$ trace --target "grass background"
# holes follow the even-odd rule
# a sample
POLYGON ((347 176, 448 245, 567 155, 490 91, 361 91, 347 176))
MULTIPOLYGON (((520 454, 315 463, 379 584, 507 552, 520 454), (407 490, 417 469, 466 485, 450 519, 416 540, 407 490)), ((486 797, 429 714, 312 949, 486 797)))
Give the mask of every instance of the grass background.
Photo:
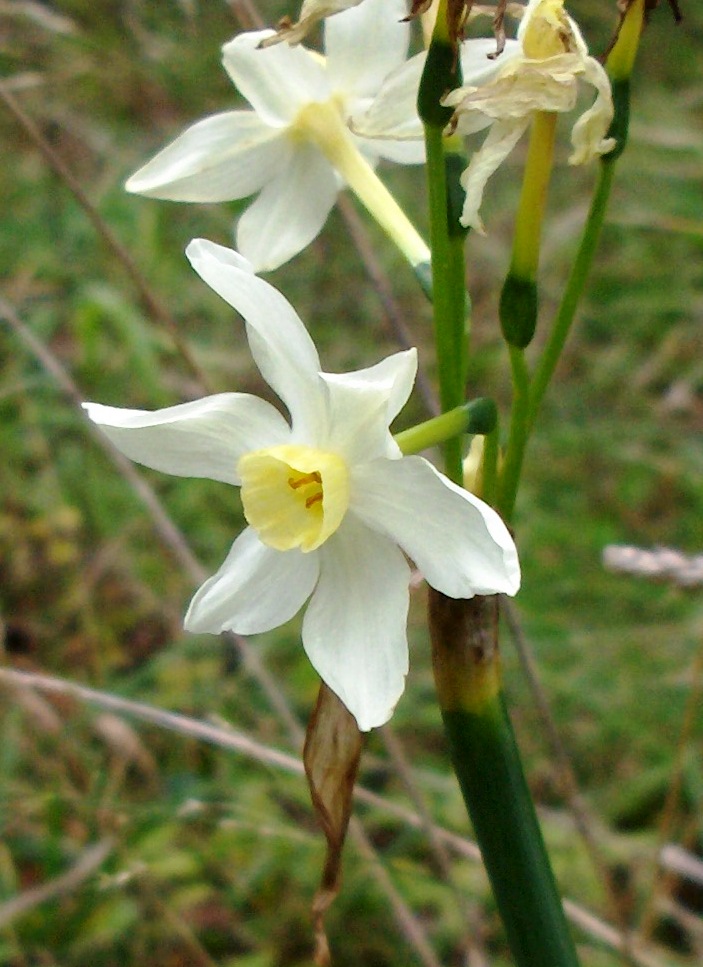
MULTIPOLYGON (((18 1, 0 4, 0 68, 3 82, 128 251, 196 361, 197 376, 75 199, 10 111, 0 103, 0 267, 3 323, 0 327, 0 603, 5 665, 45 672, 203 719, 215 717, 267 745, 298 755, 299 748, 255 665, 259 660, 299 723, 305 723, 318 686, 300 648, 297 623, 255 641, 244 655, 230 642, 182 635, 181 616, 197 580, 167 546, 136 491, 91 437, 78 411, 18 328, 20 322, 73 380, 81 398, 137 407, 158 407, 202 395, 202 376, 211 389, 262 392, 238 319, 189 269, 182 250, 198 234, 228 245, 237 205, 186 206, 130 197, 121 190, 125 177, 188 122, 236 103, 219 61, 219 46, 241 27, 235 2, 67 0, 43 4, 18 1)), ((703 551, 703 398, 703 14, 690 2, 678 27, 662 3, 643 39, 635 86, 631 145, 623 158, 592 282, 529 453, 515 524, 525 573, 518 608, 598 842, 619 887, 621 916, 637 928, 649 905, 667 794, 680 776, 681 791, 664 839, 703 853, 700 703, 682 740, 686 709, 699 693, 703 612, 701 592, 614 575, 602 569, 602 548, 612 542, 703 551)), ((182 967, 186 964, 259 967, 310 962, 309 910, 324 852, 299 775, 64 697, 11 689, 4 683, 0 711, 0 962, 11 967, 182 967), (96 843, 107 844, 104 861, 74 884, 57 882, 96 843), (57 894, 12 915, 14 899, 49 883, 57 894)), ((389 965, 419 962, 509 964, 503 937, 480 866, 454 850, 443 865, 429 837, 376 804, 358 806, 371 850, 348 844, 343 892, 327 918, 336 964, 389 965)), ((395 348, 393 328, 337 211, 316 244, 271 277, 309 324, 328 370, 369 364, 395 348)), ((420 589, 411 612, 411 674, 389 736, 371 735, 361 783, 396 805, 423 798, 434 821, 463 835, 470 833, 448 766, 433 693, 420 589), (401 769, 392 736, 410 765, 401 769)), ((506 689, 563 894, 611 922, 617 918, 575 829, 558 768, 514 648, 505 636, 506 689)), ((519 151, 491 182, 485 204, 489 236, 468 242, 476 351, 471 370, 471 391, 509 401, 508 366, 496 324, 497 296, 507 263, 521 161, 519 151)), ((140 470, 208 573, 218 566, 242 520, 237 494, 222 485, 174 479, 140 470)), ((578 239, 593 172, 568 169, 565 122, 544 245, 541 339, 578 239)), ((703 957, 702 888, 674 878, 656 908, 650 954, 656 964, 695 964, 703 957)), ((433 366, 429 312, 404 265, 369 226, 376 267, 391 277, 396 300, 430 377, 433 366)), ((572 3, 594 51, 604 49, 614 21, 614 3, 572 3)), ((386 169, 383 174, 421 227, 426 227, 421 171, 386 169)), ((604 967, 624 961, 590 930, 576 930, 585 966, 604 967)), ((262 2, 263 19, 273 23, 288 7, 262 2)), ((403 419, 423 417, 415 399, 403 419)))

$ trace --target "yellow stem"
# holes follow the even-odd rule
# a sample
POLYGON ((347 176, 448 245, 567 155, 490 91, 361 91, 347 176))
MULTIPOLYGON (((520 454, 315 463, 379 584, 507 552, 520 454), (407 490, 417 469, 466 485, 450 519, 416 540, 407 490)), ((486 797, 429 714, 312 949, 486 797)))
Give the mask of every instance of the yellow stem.
POLYGON ((537 272, 539 257, 541 229, 548 186, 552 168, 556 121, 556 113, 539 111, 533 116, 530 139, 514 236, 511 270, 513 274, 521 278, 535 280, 537 272))
POLYGON ((606 68, 612 80, 622 80, 630 77, 633 69, 643 25, 645 9, 645 0, 634 0, 627 10, 620 28, 617 40, 606 61, 606 68))
POLYGON ((295 121, 292 129, 295 136, 302 138, 315 144, 344 179, 347 184, 413 267, 429 262, 431 257, 429 248, 381 180, 359 150, 335 102, 329 101, 322 103, 313 103, 302 109, 295 121))

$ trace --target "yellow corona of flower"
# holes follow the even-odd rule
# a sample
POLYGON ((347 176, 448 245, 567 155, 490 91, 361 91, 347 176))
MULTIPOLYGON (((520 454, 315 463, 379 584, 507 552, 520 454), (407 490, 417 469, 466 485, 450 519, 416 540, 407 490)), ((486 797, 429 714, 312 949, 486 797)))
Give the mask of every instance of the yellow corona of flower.
POLYGON ((243 316, 252 353, 263 376, 287 406, 290 424, 272 404, 245 393, 225 393, 151 412, 85 403, 87 414, 126 456, 149 467, 180 476, 204 477, 239 486, 248 527, 238 536, 220 570, 195 593, 184 622, 191 632, 264 633, 292 618, 310 597, 303 624, 303 645, 315 669, 366 730, 386 722, 403 690, 408 663, 406 628, 410 571, 405 555, 413 559, 429 583, 450 597, 516 592, 521 580, 514 541, 499 516, 478 498, 454 484, 420 456, 403 456, 388 428, 411 393, 417 366, 416 350, 398 353, 367 369, 341 375, 323 373, 315 346, 296 312, 276 289, 252 273, 251 265, 237 253, 204 240, 194 240, 186 251, 194 268, 209 285, 243 316))
POLYGON ((465 75, 467 83, 447 96, 445 103, 455 108, 453 123, 459 132, 467 135, 486 128, 490 129, 480 149, 475 153, 462 177, 466 197, 461 222, 483 233, 483 223, 479 213, 486 182, 508 155, 528 127, 535 112, 567 112, 574 109, 581 83, 591 85, 596 91, 596 101, 577 120, 572 130, 573 151, 569 159, 570 164, 584 164, 613 149, 615 142, 606 136, 614 114, 610 82, 602 65, 588 54, 587 46, 575 21, 565 13, 563 0, 529 0, 517 34, 518 46, 495 60, 492 74, 486 81, 479 84, 472 80, 470 71, 465 75))

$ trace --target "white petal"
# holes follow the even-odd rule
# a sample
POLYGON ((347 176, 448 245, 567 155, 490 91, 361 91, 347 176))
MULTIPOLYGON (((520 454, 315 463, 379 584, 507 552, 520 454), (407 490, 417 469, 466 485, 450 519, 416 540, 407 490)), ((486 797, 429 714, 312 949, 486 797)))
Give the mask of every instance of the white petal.
POLYGON ((327 70, 332 88, 345 94, 358 97, 373 96, 379 88, 386 75, 402 63, 406 56, 410 37, 410 24, 402 21, 407 16, 407 6, 404 0, 365 0, 362 4, 330 19, 325 22, 325 48, 327 56, 327 70))
POLYGON ((190 127, 129 178, 125 186, 127 191, 167 200, 194 202, 217 202, 243 198, 257 191, 286 164, 286 143, 279 130, 265 125, 251 110, 218 114, 204 119, 190 127))
POLYGON ((610 81, 602 65, 593 58, 588 57, 584 63, 584 79, 596 88, 597 98, 593 105, 577 121, 572 131, 572 142, 574 150, 569 160, 570 165, 587 163, 612 150, 615 145, 615 139, 606 137, 613 118, 614 111, 610 81))
POLYGON ((362 151, 372 163, 377 157, 400 164, 415 165, 424 163, 426 156, 424 141, 382 139, 370 139, 358 138, 359 146, 362 151))
POLYGON ((400 451, 387 428, 405 404, 411 392, 417 369, 417 350, 411 349, 390 356, 373 366, 359 371, 342 374, 320 374, 328 389, 328 441, 320 440, 320 446, 324 446, 326 442, 338 452, 342 453, 350 464, 371 460, 378 456, 399 457, 400 451))
POLYGON ((225 393, 155 411, 124 409, 93 403, 83 404, 88 416, 123 454, 135 461, 156 470, 179 476, 205 478, 236 484, 240 482, 235 469, 240 458, 244 453, 290 441, 290 429, 281 414, 267 402, 247 394, 225 393))
POLYGON ((252 528, 247 528, 235 541, 225 561, 216 574, 203 584, 192 599, 184 621, 185 630, 195 633, 217 633, 227 630, 240 634, 253 634, 267 631, 284 623, 296 614, 313 591, 318 578, 319 561, 315 553, 304 554, 297 550, 280 552, 263 545, 252 528))
POLYGON ((300 13, 298 21, 287 28, 281 29, 278 35, 281 39, 291 44, 296 44, 300 42, 314 25, 318 21, 355 6, 363 0, 304 0, 300 13))
POLYGON ((309 433, 312 441, 319 425, 323 405, 321 384, 319 378, 320 362, 314 345, 304 325, 290 304, 273 286, 254 275, 248 262, 236 252, 203 239, 196 239, 189 244, 186 253, 196 273, 245 318, 251 351, 264 378, 288 407, 295 429, 309 433))
POLYGON ((516 594, 520 583, 520 571, 516 548, 508 531, 498 514, 482 501, 453 483, 421 457, 408 457, 401 460, 378 460, 353 470, 353 505, 349 508, 368 525, 386 535, 399 544, 420 569, 429 584, 448 596, 455 598, 497 593, 516 594))
POLYGON ((466 193, 465 203, 460 221, 466 227, 471 227, 483 234, 484 228, 479 212, 486 183, 502 162, 508 155, 529 125, 529 116, 528 118, 506 121, 496 121, 491 128, 482 146, 472 157, 469 166, 461 176, 461 183, 466 193))
POLYGON ((316 671, 356 718, 360 729, 366 731, 387 722, 403 690, 408 667, 406 625, 409 600, 409 568, 402 554, 393 544, 348 516, 334 536, 320 548, 320 579, 306 613, 303 625, 303 645, 316 671))
POLYGON ((355 111, 350 120, 352 130, 361 137, 370 139, 385 138, 422 143, 425 138, 422 123, 417 112, 417 99, 419 83, 426 59, 426 51, 411 58, 387 76, 369 107, 362 111, 355 111))
POLYGON ((259 196, 241 217, 237 229, 237 245, 241 252, 250 260, 257 271, 269 271, 278 267, 300 252, 318 236, 335 202, 338 191, 338 182, 334 169, 317 148, 307 143, 298 143, 290 154, 286 169, 266 185, 259 196))
POLYGON ((256 111, 262 121, 276 128, 289 124, 301 108, 311 102, 327 100, 330 96, 330 89, 323 66, 303 47, 290 47, 286 42, 264 48, 258 47, 261 41, 274 35, 274 31, 264 30, 240 34, 223 47, 223 64, 235 85, 256 111))
POLYGON ((521 46, 516 40, 506 39, 503 51, 498 57, 490 56, 495 54, 496 48, 496 38, 473 38, 462 43, 459 49, 462 72, 462 84, 466 85, 479 86, 487 84, 500 73, 504 71, 509 63, 522 56, 521 46))

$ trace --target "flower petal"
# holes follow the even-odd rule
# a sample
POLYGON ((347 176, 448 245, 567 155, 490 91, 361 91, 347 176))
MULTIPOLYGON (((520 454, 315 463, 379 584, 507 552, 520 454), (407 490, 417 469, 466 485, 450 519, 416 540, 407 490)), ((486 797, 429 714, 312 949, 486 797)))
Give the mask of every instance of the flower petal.
POLYGON ((290 429, 281 414, 266 401, 246 394, 224 393, 154 411, 117 408, 94 403, 82 404, 88 416, 123 454, 136 462, 157 470, 179 476, 206 478, 233 484, 240 484, 236 469, 239 459, 245 452, 289 442, 290 429))
POLYGON ((370 527, 391 538, 413 559, 430 585, 450 597, 471 597, 477 594, 516 593, 520 583, 520 569, 515 545, 504 523, 492 508, 442 475, 427 461, 420 457, 408 457, 401 460, 378 460, 353 469, 351 510, 370 527))
POLYGON ((584 62, 583 78, 596 88, 597 96, 594 103, 577 121, 572 131, 572 142, 574 150, 569 159, 570 164, 581 164, 590 162, 599 156, 607 153, 615 147, 615 139, 606 137, 614 114, 614 109, 610 81, 602 65, 595 58, 587 57, 584 62))
POLYGON ((236 252, 203 239, 195 239, 188 245, 186 253, 194 269, 208 285, 245 318, 251 351, 263 377, 285 403, 291 415, 294 430, 310 434, 310 443, 314 441, 323 409, 322 389, 319 378, 320 362, 314 345, 305 327, 290 304, 272 285, 254 275, 250 264, 236 252))
POLYGON ((298 143, 290 154, 286 169, 282 171, 264 187, 259 196, 240 218, 237 230, 237 246, 257 271, 271 271, 295 256, 318 236, 335 202, 339 187, 335 171, 319 150, 309 143, 298 143))
POLYGON ((128 179, 125 186, 127 191, 167 200, 193 202, 219 202, 245 197, 257 191, 286 164, 286 144, 278 130, 266 125, 251 111, 221 113, 204 119, 191 126, 128 179))
POLYGON ((317 21, 353 7, 362 2, 362 0, 304 0, 297 22, 287 27, 281 27, 276 35, 267 42, 272 43, 284 41, 295 45, 301 41, 317 21))
POLYGON ((354 715, 361 730, 366 731, 387 722, 403 690, 408 667, 406 625, 409 602, 409 568, 402 554, 395 545, 348 516, 334 536, 320 548, 320 578, 303 621, 303 644, 311 662, 320 676, 354 715))
POLYGON ((480 86, 488 83, 505 69, 509 63, 522 56, 520 43, 512 39, 506 39, 502 53, 496 58, 496 42, 495 38, 472 38, 461 44, 459 49, 462 72, 462 84, 480 86))
POLYGON ((419 84, 426 59, 426 52, 421 52, 408 60, 387 76, 370 105, 364 110, 356 110, 350 120, 352 130, 359 136, 365 139, 387 138, 403 141, 407 140, 423 142, 424 136, 423 127, 417 111, 417 99, 419 84))
POLYGON ((301 108, 311 102, 326 100, 331 96, 325 70, 321 63, 303 47, 290 47, 286 42, 260 49, 261 41, 275 35, 274 31, 265 30, 242 33, 223 46, 223 66, 235 85, 266 124, 279 128, 290 123, 301 108))
POLYGON ((328 390, 328 415, 327 440, 320 440, 320 446, 328 445, 344 455, 349 464, 368 461, 380 456, 392 458, 400 456, 400 451, 387 428, 405 404, 411 392, 417 370, 417 350, 411 349, 393 355, 366 369, 344 374, 320 374, 328 390))
POLYGON ((471 227, 483 235, 485 231, 479 212, 485 187, 488 180, 508 155, 529 125, 529 116, 521 119, 498 121, 494 123, 480 149, 472 156, 470 164, 461 177, 461 183, 466 193, 465 203, 460 221, 466 227, 471 227))
POLYGON ((410 37, 410 23, 402 22, 407 14, 406 0, 365 0, 362 4, 331 18, 325 22, 325 48, 327 56, 327 71, 332 89, 348 96, 362 97, 373 96, 378 90, 385 77, 405 60, 410 37))
POLYGON ((316 553, 304 554, 296 549, 282 553, 263 545, 252 528, 247 528, 235 541, 226 559, 216 574, 205 582, 194 595, 184 620, 185 629, 194 633, 217 633, 227 630, 240 634, 256 634, 280 626, 296 614, 313 591, 318 578, 319 562, 316 553))

